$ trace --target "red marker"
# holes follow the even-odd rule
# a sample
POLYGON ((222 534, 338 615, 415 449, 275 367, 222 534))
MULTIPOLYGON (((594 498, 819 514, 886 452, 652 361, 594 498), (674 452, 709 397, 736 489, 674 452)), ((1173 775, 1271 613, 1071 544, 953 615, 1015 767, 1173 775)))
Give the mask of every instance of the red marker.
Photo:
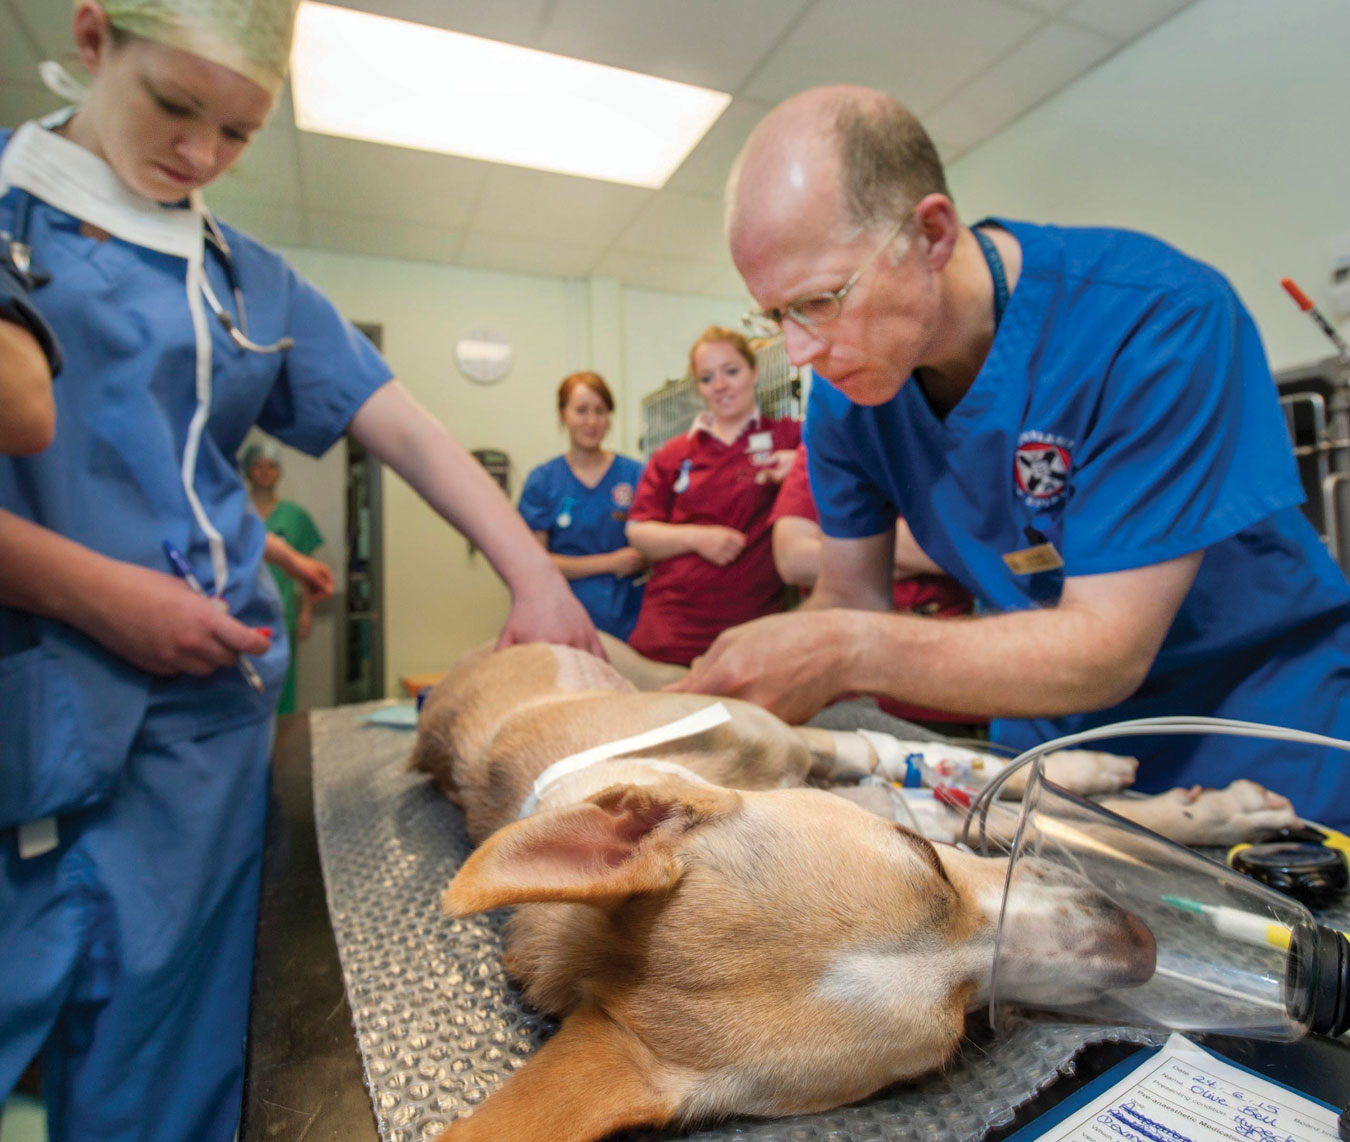
POLYGON ((1320 312, 1311 300, 1290 278, 1281 278, 1281 285, 1305 314, 1306 312, 1337 348, 1342 360, 1350 362, 1350 347, 1320 312))

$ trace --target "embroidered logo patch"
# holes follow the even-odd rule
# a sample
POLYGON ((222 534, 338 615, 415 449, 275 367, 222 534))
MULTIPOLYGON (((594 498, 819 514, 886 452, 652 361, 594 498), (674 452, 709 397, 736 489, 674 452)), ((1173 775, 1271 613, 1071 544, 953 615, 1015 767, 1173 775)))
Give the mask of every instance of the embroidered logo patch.
POLYGON ((1030 506, 1038 509, 1050 506, 1063 497, 1071 467, 1071 452, 1072 442, 1064 438, 1028 430, 1020 436, 1014 459, 1014 478, 1019 491, 1030 506))
POLYGON ((627 508, 631 506, 634 495, 634 488, 632 484, 625 482, 615 484, 612 490, 612 501, 615 506, 621 508, 627 508))

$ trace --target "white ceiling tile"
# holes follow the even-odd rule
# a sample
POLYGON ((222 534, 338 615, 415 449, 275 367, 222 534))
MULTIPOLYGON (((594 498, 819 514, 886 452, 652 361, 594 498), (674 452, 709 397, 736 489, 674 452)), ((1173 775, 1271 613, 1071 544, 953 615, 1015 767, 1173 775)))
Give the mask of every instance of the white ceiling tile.
POLYGON ((726 261, 728 256, 723 221, 722 199, 667 191, 658 192, 638 216, 619 236, 615 244, 616 250, 688 259, 705 260, 715 266, 726 261))
POLYGON ((710 195, 722 196, 731 166, 751 131, 770 109, 770 104, 736 98, 666 184, 667 189, 710 195))
POLYGON ((310 210, 307 215, 308 245, 317 248, 378 257, 447 263, 455 262, 461 239, 460 233, 413 222, 387 218, 360 217, 331 212, 310 210))
POLYGON ((716 262, 688 261, 616 250, 606 254, 591 272, 596 276, 613 278, 628 286, 684 293, 702 293, 706 284, 718 272, 719 266, 716 262))
POLYGON ((579 244, 606 247, 653 195, 651 190, 588 179, 497 164, 479 163, 487 175, 469 226, 473 231, 559 239, 579 244))
POLYGON ((814 85, 833 83, 858 83, 889 91, 921 116, 1031 32, 1044 19, 1036 14, 989 0, 820 0, 746 85, 743 95, 773 103, 814 85))
POLYGON ((301 202, 296 129, 283 121, 271 123, 256 135, 237 163, 218 180, 222 193, 231 198, 251 197, 263 202, 298 206, 301 202))
POLYGON ((1102 60, 1117 48, 1115 42, 1088 30, 1054 22, 1045 26, 927 117, 928 129, 958 147, 969 147, 989 137, 1102 60))
POLYGON ((736 91, 760 59, 811 0, 683 0, 679 3, 653 3, 647 0, 556 0, 536 46, 554 53, 598 62, 731 93, 736 91))
POLYGON ((944 167, 954 162, 969 149, 968 146, 959 144, 945 139, 937 138, 933 141, 944 167))
POLYGON ((0 0, 0 80, 27 84, 35 82, 37 78, 36 68, 39 59, 27 35, 4 0, 0 0))
POLYGON ((545 12, 554 0, 512 0, 508 3, 484 3, 480 0, 340 0, 340 6, 347 8, 491 39, 533 46, 545 12))
POLYGON ((748 311, 753 304, 743 281, 738 272, 733 268, 726 268, 717 272, 704 286, 700 291, 712 296, 733 298, 743 300, 748 311))
POLYGON ((269 246, 301 246, 306 244, 306 232, 304 216, 298 205, 264 202, 249 198, 234 198, 218 189, 219 184, 215 184, 204 193, 209 207, 220 219, 269 246))
POLYGON ((494 234, 472 231, 466 234, 456 260, 459 264, 486 269, 573 278, 586 277, 603 252, 604 246, 597 244, 589 245, 508 234, 494 234))
POLYGON ((424 223, 444 230, 463 230, 480 192, 488 164, 461 158, 298 131, 301 188, 304 202, 311 209, 333 213, 424 223))
POLYGON ((73 5, 62 0, 10 0, 11 5, 20 22, 31 36, 42 58, 54 58, 73 53, 72 21, 73 5))
POLYGON ((1011 6, 1027 9, 1051 16, 1061 11, 1075 0, 1001 0, 1011 6))
POLYGON ((13 126, 41 116, 62 106, 64 101, 39 85, 15 84, 0 81, 0 125, 13 126))
POLYGON ((1131 0, 1124 4, 1118 0, 1077 0, 1062 11, 1063 19, 1070 20, 1122 41, 1137 37, 1189 5, 1193 0, 1131 0))

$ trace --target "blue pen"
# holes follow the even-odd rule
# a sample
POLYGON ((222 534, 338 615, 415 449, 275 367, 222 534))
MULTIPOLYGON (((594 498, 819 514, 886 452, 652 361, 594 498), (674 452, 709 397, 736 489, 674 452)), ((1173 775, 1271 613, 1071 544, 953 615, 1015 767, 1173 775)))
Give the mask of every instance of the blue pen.
MULTIPOLYGON (((207 593, 193 572, 187 559, 170 541, 165 540, 162 545, 167 558, 174 571, 194 593, 207 598, 207 593)), ((260 694, 264 693, 264 684, 256 669, 248 659, 241 654, 238 659, 238 667, 245 680, 260 694)))

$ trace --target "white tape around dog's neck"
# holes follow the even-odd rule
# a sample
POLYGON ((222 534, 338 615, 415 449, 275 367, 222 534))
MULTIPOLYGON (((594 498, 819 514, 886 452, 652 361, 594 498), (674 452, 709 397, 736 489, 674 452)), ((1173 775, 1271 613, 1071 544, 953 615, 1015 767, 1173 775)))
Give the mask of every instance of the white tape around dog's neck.
MULTIPOLYGON (((657 746, 671 743, 710 730, 731 720, 731 715, 723 703, 717 702, 679 720, 636 735, 594 747, 558 760, 541 773, 534 783, 530 794, 521 808, 517 818, 527 817, 537 808, 541 799, 553 785, 591 765, 657 746)), ((644 765, 662 772, 671 773, 708 785, 704 779, 681 766, 656 759, 644 759, 644 765)))

